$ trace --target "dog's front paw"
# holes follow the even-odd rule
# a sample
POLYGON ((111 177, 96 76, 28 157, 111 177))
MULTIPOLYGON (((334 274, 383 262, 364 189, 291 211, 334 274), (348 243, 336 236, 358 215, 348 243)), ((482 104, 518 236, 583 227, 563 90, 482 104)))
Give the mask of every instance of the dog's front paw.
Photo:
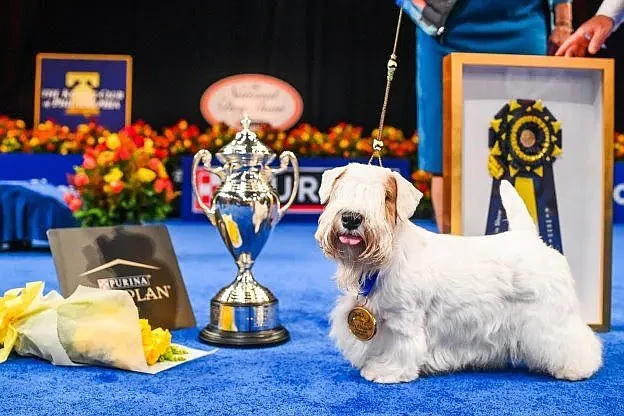
POLYGON ((369 381, 385 384, 391 384, 405 382, 409 382, 417 379, 419 374, 409 374, 402 370, 396 370, 391 368, 379 366, 369 366, 362 367, 361 373, 362 377, 369 381))
POLYGON ((553 375, 556 379, 562 380, 573 381, 581 381, 590 378, 596 371, 583 370, 578 368, 567 368, 562 370, 554 372, 553 375))

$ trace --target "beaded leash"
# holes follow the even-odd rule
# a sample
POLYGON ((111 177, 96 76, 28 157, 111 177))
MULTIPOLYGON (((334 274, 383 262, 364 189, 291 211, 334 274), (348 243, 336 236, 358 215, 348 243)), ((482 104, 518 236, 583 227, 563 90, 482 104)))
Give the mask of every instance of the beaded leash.
POLYGON ((384 122, 386 113, 389 95, 391 85, 397 65, 397 57, 396 52, 399 34, 403 11, 400 7, 392 53, 387 63, 387 70, 386 85, 384 99, 380 117, 379 127, 377 137, 373 139, 373 153, 368 163, 370 165, 375 157, 377 157, 380 166, 382 166, 381 153, 384 146, 383 140, 381 139, 382 135, 384 122))

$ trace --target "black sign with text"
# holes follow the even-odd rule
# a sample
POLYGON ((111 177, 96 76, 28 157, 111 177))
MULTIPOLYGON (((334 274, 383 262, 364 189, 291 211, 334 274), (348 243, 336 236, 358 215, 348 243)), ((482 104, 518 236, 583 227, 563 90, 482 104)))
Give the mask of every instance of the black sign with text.
POLYGON ((123 290, 129 293, 138 308, 139 316, 148 320, 153 327, 161 327, 167 329, 194 327, 196 322, 167 229, 164 225, 137 226, 131 226, 50 229, 48 235, 62 295, 66 297, 71 295, 79 285, 109 290, 123 290))

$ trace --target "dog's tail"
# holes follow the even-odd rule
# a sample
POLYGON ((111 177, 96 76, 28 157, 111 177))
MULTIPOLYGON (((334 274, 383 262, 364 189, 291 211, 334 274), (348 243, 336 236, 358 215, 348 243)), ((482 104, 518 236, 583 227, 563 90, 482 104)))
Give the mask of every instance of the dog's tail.
POLYGON ((516 190, 509 181, 503 179, 500 183, 500 194, 503 206, 505 210, 509 226, 509 230, 518 231, 522 230, 532 232, 537 234, 537 228, 527 209, 526 205, 516 190))

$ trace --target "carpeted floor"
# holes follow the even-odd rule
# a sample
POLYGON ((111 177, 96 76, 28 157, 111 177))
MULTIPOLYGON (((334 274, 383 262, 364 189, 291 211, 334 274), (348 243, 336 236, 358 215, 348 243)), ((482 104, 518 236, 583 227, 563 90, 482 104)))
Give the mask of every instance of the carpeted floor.
MULTIPOLYGON (((601 336, 605 343, 605 366, 596 377, 588 381, 573 383, 557 381, 520 370, 483 373, 472 372, 425 378, 409 384, 395 385, 378 385, 367 382, 341 357, 329 342, 327 315, 333 303, 336 291, 330 277, 333 267, 321 255, 313 240, 314 224, 280 224, 254 267, 258 279, 272 289, 281 301, 281 317, 293 336, 289 343, 273 349, 251 350, 221 349, 215 354, 183 365, 155 376, 137 374, 102 368, 62 368, 34 359, 14 357, 0 367, 0 415, 102 415, 106 414, 163 415, 276 415, 335 414, 358 415, 620 415, 624 414, 624 291, 624 226, 616 227, 614 233, 613 330, 601 336)), ((233 262, 220 241, 215 230, 208 225, 170 223, 169 227, 197 319, 202 326, 208 318, 209 299, 234 276, 233 262)), ((0 291, 23 285, 26 281, 45 280, 47 289, 57 289, 55 272, 50 254, 42 253, 0 253, 0 291)), ((197 348, 211 349, 197 341, 198 329, 175 331, 173 340, 197 348)))

